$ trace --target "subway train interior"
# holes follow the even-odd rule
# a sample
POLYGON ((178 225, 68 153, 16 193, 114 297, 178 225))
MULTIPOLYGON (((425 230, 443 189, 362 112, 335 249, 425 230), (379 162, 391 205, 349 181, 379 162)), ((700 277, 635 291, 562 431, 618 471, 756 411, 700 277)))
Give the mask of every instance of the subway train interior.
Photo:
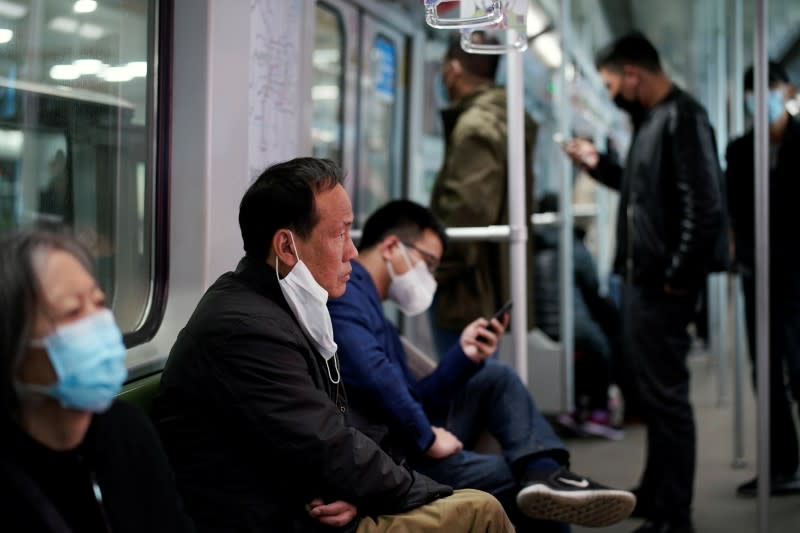
MULTIPOLYGON (((390 199, 407 198, 428 205, 445 146, 439 110, 448 104, 438 71, 449 40, 461 30, 431 27, 429 3, 445 21, 459 15, 459 2, 399 0, 0 0, 0 233, 40 222, 71 227, 95 255, 95 272, 125 338, 130 391, 156 383, 172 345, 206 289, 220 274, 233 269, 243 253, 237 215, 243 192, 268 165, 303 155, 330 158, 344 167, 355 217, 355 237, 370 213, 390 199)), ((612 273, 618 193, 599 184, 569 162, 560 145, 564 137, 585 137, 624 154, 634 137, 630 120, 613 102, 595 65, 595 56, 607 43, 633 29, 641 30, 659 49, 667 75, 704 105, 714 129, 718 160, 724 169, 727 143, 754 125, 744 105, 743 76, 763 44, 769 59, 782 65, 794 85, 800 88, 800 0, 503 0, 505 9, 517 9, 526 19, 514 32, 490 27, 503 43, 496 84, 522 84, 517 110, 525 109, 539 127, 532 161, 536 190, 523 201, 531 206, 549 193, 560 196, 562 210, 537 212, 528 226, 528 239, 540 228, 556 228, 564 247, 574 226, 584 230, 604 295, 618 296, 621 282, 612 273)), ((787 532, 800 530, 800 496, 740 499, 735 486, 757 473, 764 436, 751 378, 739 276, 733 272, 710 275, 689 358, 699 439, 693 513, 697 532, 787 532)), ((556 419, 576 409, 573 340, 566 329, 561 343, 537 329, 503 341, 500 358, 520 371, 542 410, 556 419)), ((609 439, 564 427, 575 468, 620 487, 634 487, 644 459, 645 427, 630 420, 609 439)), ((425 353, 435 353, 427 315, 407 319, 388 303, 386 308, 409 341, 425 353)), ((799 91, 783 102, 788 114, 800 114, 799 91)), ((563 268, 558 280, 563 301, 570 301, 563 268)), ((474 228, 472 239, 493 238, 487 228, 474 228)), ((627 521, 606 530, 632 531, 635 522, 627 521)), ((561 320, 572 324, 571 309, 561 309, 561 320)), ((476 8, 492 2, 462 0, 476 8)), ((610 400, 616 407, 618 396, 612 386, 610 400)))

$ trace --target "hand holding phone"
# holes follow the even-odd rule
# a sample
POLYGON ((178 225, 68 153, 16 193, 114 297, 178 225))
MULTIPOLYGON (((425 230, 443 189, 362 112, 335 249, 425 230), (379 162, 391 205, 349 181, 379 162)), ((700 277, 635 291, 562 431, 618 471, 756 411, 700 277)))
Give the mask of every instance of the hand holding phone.
MULTIPOLYGON (((486 327, 491 330, 492 330, 491 324, 492 320, 497 319, 502 325, 504 315, 510 311, 513 305, 513 300, 509 300, 502 306, 488 319, 489 323, 486 327)), ((481 342, 486 342, 486 340, 483 336, 479 335, 475 339, 481 342)))

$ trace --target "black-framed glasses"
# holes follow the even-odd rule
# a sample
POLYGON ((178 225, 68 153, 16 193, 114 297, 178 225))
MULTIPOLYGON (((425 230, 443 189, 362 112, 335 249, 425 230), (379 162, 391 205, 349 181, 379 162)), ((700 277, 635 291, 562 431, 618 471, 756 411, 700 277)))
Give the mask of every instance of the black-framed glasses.
POLYGON ((406 241, 402 241, 402 244, 408 248, 415 250, 421 256, 423 261, 425 262, 429 272, 434 273, 438 267, 440 263, 440 259, 431 253, 424 250, 418 247, 412 243, 406 241))

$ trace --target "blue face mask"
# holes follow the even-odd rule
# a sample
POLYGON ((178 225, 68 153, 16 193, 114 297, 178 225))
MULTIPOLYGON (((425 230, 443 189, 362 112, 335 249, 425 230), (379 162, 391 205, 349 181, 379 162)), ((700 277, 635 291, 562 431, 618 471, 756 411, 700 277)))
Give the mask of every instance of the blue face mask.
MULTIPOLYGON (((773 89, 768 92, 767 109, 768 117, 768 121, 771 125, 782 116, 785 111, 785 107, 784 94, 782 89, 773 89)), ((755 102, 754 95, 751 93, 746 95, 745 102, 746 110, 751 116, 755 116, 755 102)))
POLYGON ((56 384, 46 386, 20 383, 16 384, 21 393, 29 392, 47 395, 59 401, 63 407, 94 412, 101 412, 107 409, 121 389, 127 374, 124 363, 126 352, 121 333, 110 310, 105 309, 73 323, 58 328, 44 339, 31 341, 32 346, 45 348, 57 376, 56 384))

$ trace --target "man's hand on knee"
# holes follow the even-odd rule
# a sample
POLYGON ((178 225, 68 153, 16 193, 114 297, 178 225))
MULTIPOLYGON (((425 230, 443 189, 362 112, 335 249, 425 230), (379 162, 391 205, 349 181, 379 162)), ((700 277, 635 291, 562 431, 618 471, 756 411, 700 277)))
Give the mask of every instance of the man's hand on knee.
POLYGON ((356 506, 341 500, 326 504, 322 499, 316 498, 306 505, 306 510, 310 516, 322 524, 333 527, 343 527, 355 518, 357 514, 357 510, 356 506))

